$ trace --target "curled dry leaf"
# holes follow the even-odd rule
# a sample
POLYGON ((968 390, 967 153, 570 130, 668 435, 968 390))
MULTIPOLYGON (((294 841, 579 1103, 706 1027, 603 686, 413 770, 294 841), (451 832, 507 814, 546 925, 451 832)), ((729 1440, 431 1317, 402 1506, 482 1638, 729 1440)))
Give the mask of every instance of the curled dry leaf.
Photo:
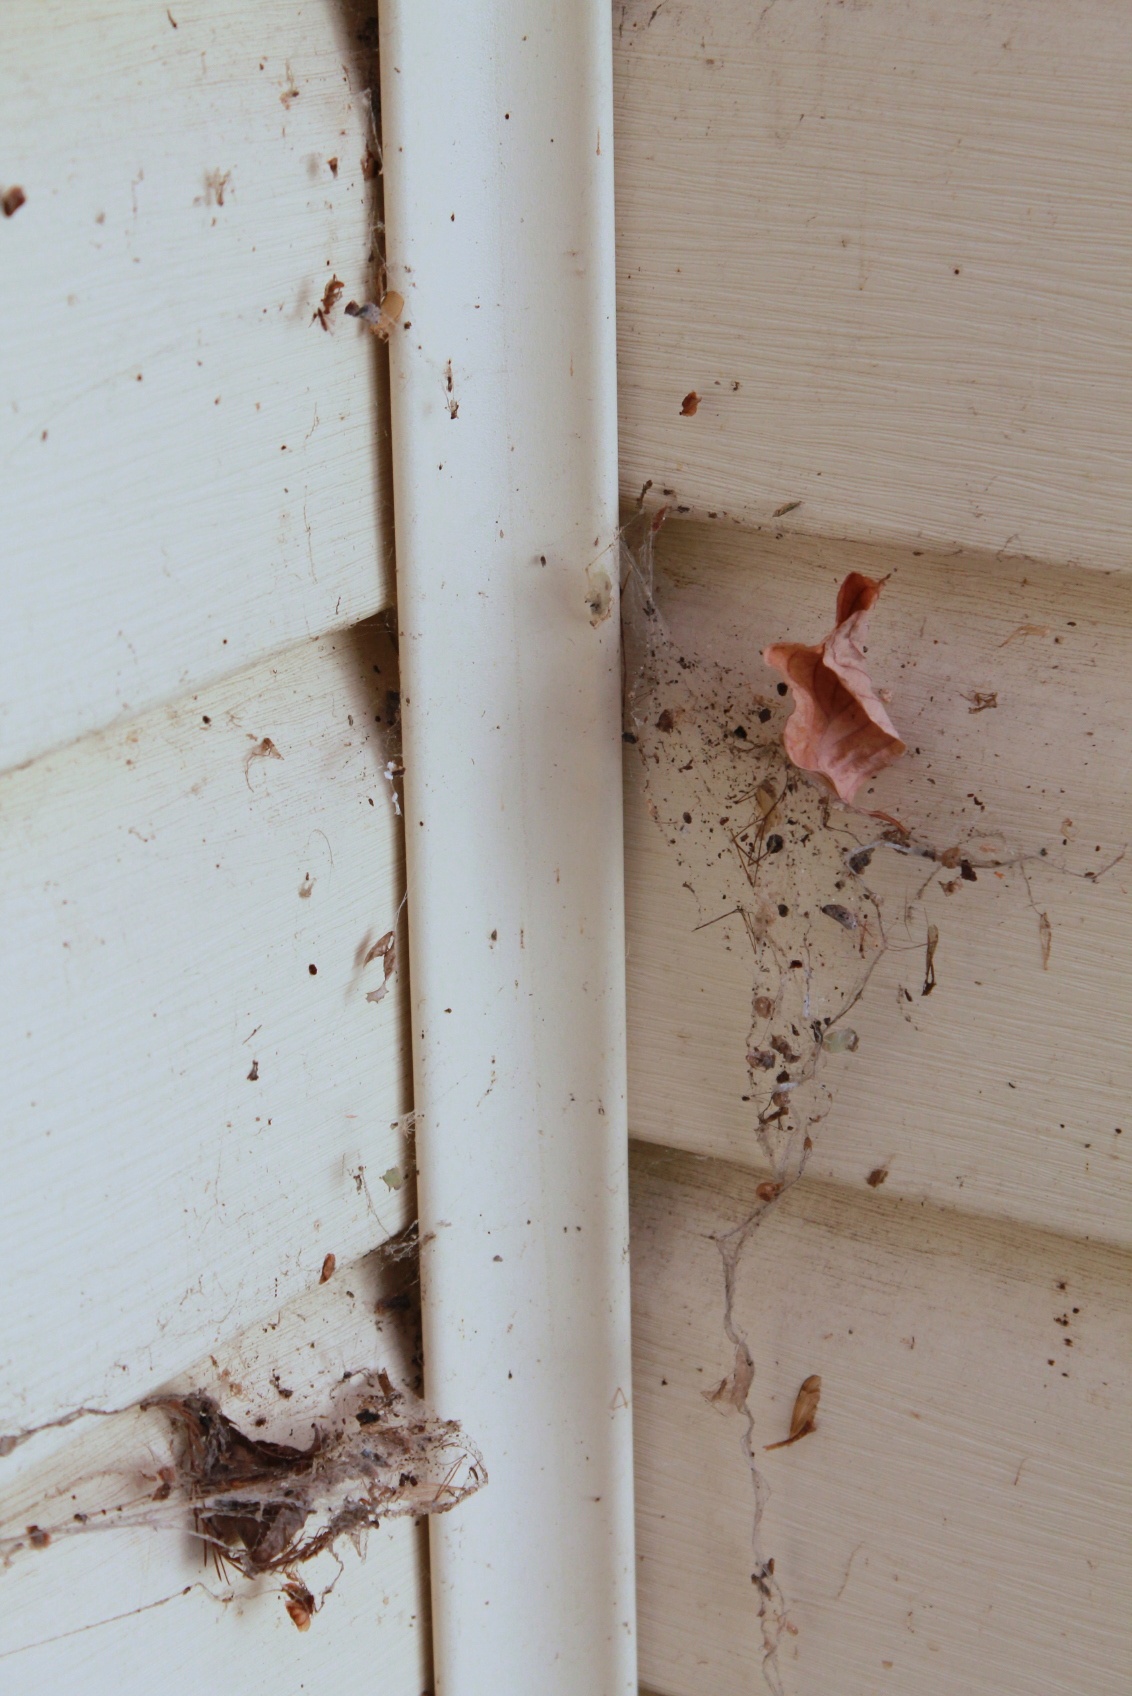
POLYGON ((380 1003, 388 993, 388 985, 396 967, 396 949, 395 932, 391 930, 386 933, 369 949, 362 963, 364 967, 379 957, 383 964, 383 981, 378 988, 367 993, 366 1000, 372 1003, 380 1003))
POLYGON ((767 1452, 789 1446, 816 1429, 816 1414, 820 1399, 822 1383, 821 1376, 812 1373, 802 1384, 797 1394, 791 1418, 790 1433, 787 1439, 766 1446, 767 1452))
POLYGON ((793 764, 827 779, 842 801, 850 804, 861 785, 905 753, 905 743, 900 738, 868 674, 863 648, 869 615, 879 596, 882 584, 853 571, 842 583, 838 596, 835 629, 818 644, 781 643, 765 648, 763 658, 784 676, 794 696, 795 708, 784 730, 784 747, 793 764))
POLYGON ((1039 938, 1043 971, 1048 969, 1052 944, 1052 926, 1047 912, 1042 912, 1039 916, 1039 938))

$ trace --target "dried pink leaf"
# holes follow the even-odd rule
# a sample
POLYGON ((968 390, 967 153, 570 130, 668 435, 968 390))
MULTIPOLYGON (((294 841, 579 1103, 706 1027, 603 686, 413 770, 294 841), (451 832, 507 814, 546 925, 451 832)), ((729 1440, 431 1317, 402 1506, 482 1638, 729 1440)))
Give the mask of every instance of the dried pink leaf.
POLYGON ((907 745, 900 738, 869 676, 863 649, 869 615, 879 596, 882 583, 853 571, 843 582, 838 593, 835 629, 819 644, 779 643, 764 649, 763 659, 786 677, 796 705, 783 733, 786 753, 796 766, 826 778, 841 799, 850 804, 861 785, 902 755, 907 745))

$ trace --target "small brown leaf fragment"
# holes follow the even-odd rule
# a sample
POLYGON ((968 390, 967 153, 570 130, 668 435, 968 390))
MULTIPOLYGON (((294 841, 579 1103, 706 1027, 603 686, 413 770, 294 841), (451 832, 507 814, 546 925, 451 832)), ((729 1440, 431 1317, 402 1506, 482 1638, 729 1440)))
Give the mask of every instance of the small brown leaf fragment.
POLYGON ((245 779, 250 790, 250 767, 253 760, 269 758, 282 761, 282 755, 270 737, 263 737, 248 754, 245 763, 245 779))
POLYGON ((779 1442, 765 1446, 767 1452, 793 1444, 816 1429, 816 1414, 820 1399, 822 1383, 821 1376, 814 1374, 808 1377, 799 1388, 792 1413, 789 1436, 779 1442))
POLYGON ((333 1276, 336 1269, 336 1258, 335 1253, 331 1252, 326 1254, 322 1266, 319 1281, 320 1285, 326 1283, 333 1276))
POLYGON ((886 1165, 872 1169, 868 1175, 866 1181, 870 1187, 877 1188, 885 1182, 889 1174, 889 1169, 886 1165))
POLYGON ((316 1607, 314 1596, 304 1583, 298 1580, 292 1579, 283 1585, 286 1611, 297 1628, 304 1632, 309 1629, 316 1607))
POLYGON ((787 514, 799 508, 802 503, 800 499, 787 502, 781 505, 773 511, 772 516, 778 518, 787 514))
POLYGON ((763 650, 764 661, 782 674, 794 695, 794 709, 784 729, 784 748, 793 765, 824 777, 843 802, 850 803, 860 787, 907 751, 867 671, 864 648, 869 618, 883 584, 854 571, 845 578, 838 592, 835 627, 820 643, 809 645, 793 642, 775 644, 763 650))
POLYGON ((313 314, 311 322, 319 322, 325 331, 329 330, 329 316, 341 295, 344 289, 344 284, 334 274, 325 287, 320 305, 313 314))
POLYGON ((391 930, 384 934, 367 952, 362 962, 362 967, 381 957, 383 964, 383 981, 377 988, 367 993, 366 1000, 372 1003, 380 1003, 388 993, 388 985, 396 967, 396 946, 395 933, 391 930))
POLYGON ((961 849, 956 845, 945 850, 939 854, 939 862, 944 868, 953 869, 960 864, 961 856, 961 849))
POLYGON ((680 409, 680 415, 687 417, 696 416, 701 398, 695 390, 688 392, 683 399, 680 409))
POLYGON ((26 202, 26 195, 21 186, 13 185, 6 190, 0 199, 0 207, 5 218, 11 218, 26 202))
POLYGON ((740 1342, 735 1345, 734 1365, 731 1373, 719 1382, 713 1390, 702 1392, 704 1399, 713 1405, 728 1404, 740 1412, 745 1404, 754 1378, 754 1362, 746 1345, 740 1342))
POLYGON ((982 692, 976 691, 971 694, 961 697, 969 702, 969 713, 976 713, 998 707, 997 692, 982 692))
POLYGON ((939 940, 938 926, 930 923, 927 927, 925 964, 925 975, 921 993, 924 997, 931 993, 936 985, 936 977, 934 963, 935 955, 939 940))
POLYGON ((394 944, 394 931, 388 931, 371 946, 363 958, 362 965, 366 965, 380 957, 384 959, 394 944))
POLYGON ((1039 938, 1043 970, 1048 970, 1052 943, 1052 928, 1048 913, 1042 912, 1039 917, 1039 938))

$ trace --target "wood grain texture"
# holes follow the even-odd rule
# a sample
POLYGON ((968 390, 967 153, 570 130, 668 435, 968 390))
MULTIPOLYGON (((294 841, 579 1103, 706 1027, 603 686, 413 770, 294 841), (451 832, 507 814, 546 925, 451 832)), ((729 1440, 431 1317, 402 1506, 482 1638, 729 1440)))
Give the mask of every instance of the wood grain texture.
MULTIPOLYGON (((757 1461, 771 1489, 760 1541, 788 1604, 778 1661, 789 1696, 852 1696, 929 1691, 935 1696, 1116 1696, 1127 1687, 1129 1554, 1127 1257, 1042 1232, 937 1211, 917 1202, 802 1183, 764 1219, 740 1263, 733 1317, 756 1362, 751 1398, 757 1461), (762 1447, 786 1436, 797 1387, 813 1372, 823 1378, 816 1432, 772 1455, 762 1447)), ((753 1498, 737 1412, 704 1399, 733 1365, 722 1331, 722 1268, 713 1238, 758 1206, 751 1175, 716 1163, 642 1150, 635 1166, 633 1244, 636 1426, 642 1680, 663 1696, 748 1696, 762 1687, 751 1540, 753 1498)))
POLYGON ((963 0, 937 9, 906 0, 847 6, 831 0, 752 6, 740 0, 628 0, 614 5, 622 491, 629 497, 650 477, 682 503, 756 524, 790 501, 802 504, 787 522, 818 534, 972 546, 1055 561, 1126 569, 1132 486, 1126 473, 1132 429, 1127 272, 1132 236, 1132 136, 1127 103, 1132 47, 1124 11, 1107 0, 963 0), (689 390, 702 397, 694 417, 680 414, 689 390))
POLYGON ((362 170, 371 170, 370 51, 359 39, 362 12, 331 0, 296 7, 273 0, 242 6, 215 0, 171 6, 101 5, 95 28, 85 9, 54 3, 7 8, 0 90, 4 137, 2 190, 19 184, 27 200, 0 228, 0 522, 5 540, 0 600, 0 769, 235 670, 288 643, 367 617, 392 600, 386 466, 387 414, 376 343, 340 309, 377 286, 372 250, 376 184, 362 170), (313 316, 333 276, 345 290, 325 332, 313 316))
POLYGON ((132 1400, 317 1278, 326 1251, 346 1260, 405 1223, 404 1134, 392 1124, 409 1107, 403 968, 380 1004, 366 999, 382 982, 381 960, 364 963, 368 949, 396 923, 403 885, 400 830, 383 772, 395 663, 389 640, 369 627, 309 643, 197 695, 41 759, 0 781, 0 924, 10 984, 0 1021, 0 1068, 5 1078, 2 1429, 32 1426, 82 1402, 116 1406, 132 1400))
MULTIPOLYGON (((1129 1161, 1132 1034, 1124 962, 1132 946, 1131 859, 1092 881, 1129 843, 1128 734, 1132 697, 1128 663, 1132 601, 1122 576, 988 561, 977 555, 932 556, 684 523, 661 533, 659 601, 680 651, 731 666, 737 717, 756 735, 779 738, 787 710, 759 650, 773 639, 817 640, 831 625, 837 583, 850 568, 889 578, 873 619, 868 656, 877 682, 892 686, 892 715, 911 748, 858 799, 906 822, 918 839, 983 860, 1025 856, 1022 866, 979 870, 973 883, 942 867, 918 899, 926 862, 891 859, 886 900, 890 944, 849 1021, 861 1041, 857 1053, 824 1055, 820 1073, 833 1098, 829 1118, 814 1130, 813 1175, 863 1192, 869 1172, 887 1169, 886 1193, 1013 1219, 1069 1234, 1127 1242, 1132 1234, 1129 1161), (923 996, 927 923, 939 927, 935 990, 923 996), (1043 970, 1041 913, 1050 923, 1048 966, 1043 970), (973 712, 979 691, 998 705, 973 712)), ((662 831, 648 815, 640 757, 626 749, 630 1106, 634 1136, 760 1167, 746 1056, 757 973, 741 924, 734 918, 696 930, 705 918, 677 856, 680 831, 662 831)), ((835 808, 831 827, 844 828, 854 815, 835 808)))
MULTIPOLYGON (((81 1535, 17 1556, 0 1575, 0 1685, 61 1696, 79 1686, 133 1696, 160 1687, 177 1695, 208 1689, 277 1696, 280 1691, 370 1692, 378 1667, 380 1688, 394 1696, 418 1696, 430 1683, 425 1528, 395 1519, 369 1535, 363 1559, 344 1541, 340 1569, 331 1555, 321 1555, 300 1570, 316 1597, 336 1579, 309 1631, 300 1636, 284 1611, 278 1576, 252 1582, 217 1571, 198 1543, 173 1531, 144 1529, 81 1535)), ((343 1371, 384 1366, 397 1382, 412 1385, 419 1373, 417 1324, 374 1316, 375 1300, 391 1288, 392 1270, 378 1254, 338 1268, 333 1280, 226 1341, 167 1387, 175 1394, 204 1389, 247 1431, 304 1447, 343 1371)), ((136 1474, 149 1466, 149 1487, 168 1440, 162 1416, 134 1412, 39 1437, 0 1462, 0 1523, 55 1522, 59 1489, 106 1471, 111 1501, 145 1486, 136 1474)))

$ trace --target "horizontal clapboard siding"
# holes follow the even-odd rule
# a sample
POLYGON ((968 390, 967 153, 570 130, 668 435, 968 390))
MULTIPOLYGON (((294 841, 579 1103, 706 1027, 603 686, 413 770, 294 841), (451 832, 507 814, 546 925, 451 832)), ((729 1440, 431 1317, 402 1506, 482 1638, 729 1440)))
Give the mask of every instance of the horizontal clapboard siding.
MULTIPOLYGON (((279 1690, 364 1692, 372 1689, 375 1666, 389 1696, 417 1696, 430 1685, 425 1529, 396 1519, 369 1534, 363 1557, 344 1543, 341 1567, 327 1554, 300 1570, 322 1608, 305 1634, 299 1636, 284 1609, 277 1578, 231 1586, 195 1540, 166 1529, 111 1531, 54 1540, 49 1549, 24 1551, 1 1576, 5 1606, 0 1613, 0 1685, 61 1694, 79 1687, 131 1694, 151 1689, 156 1665, 163 1690, 187 1696, 204 1688, 276 1696, 279 1690)), ((384 1366, 402 1383, 416 1380, 415 1327, 375 1313, 375 1302, 404 1281, 380 1254, 339 1266, 332 1280, 221 1343, 168 1385, 173 1394, 202 1390, 218 1399, 241 1428, 305 1447, 344 1372, 384 1366)), ((52 1525, 66 1519, 67 1489, 103 1474, 106 1502, 131 1498, 152 1487, 165 1433, 162 1416, 128 1413, 109 1421, 92 1420, 29 1442, 4 1461, 0 1482, 0 1536, 21 1532, 30 1518, 52 1525)))
POLYGON ((698 510, 759 524, 785 503, 802 502, 787 523, 813 533, 954 546, 1127 570, 1132 353, 1119 327, 1126 315, 1132 164, 1127 118, 1132 42, 1123 10, 1103 0, 962 0, 936 9, 908 0, 849 6, 823 0, 753 7, 740 0, 628 0, 614 7, 622 491, 631 498, 647 478, 698 510), (680 416, 685 393, 702 396, 695 416, 680 416))
MULTIPOLYGON (((975 859, 1026 857, 1020 868, 980 871, 972 884, 943 867, 905 924, 890 905, 893 940, 851 1021, 861 1041, 856 1054, 824 1056, 821 1074, 833 1093, 832 1113, 817 1135, 811 1173, 856 1189, 878 1167, 887 1167, 889 1192, 1084 1236, 1132 1240, 1132 1127, 1126 1120, 1132 1081, 1132 1023, 1124 962, 1132 946, 1132 857, 1111 865, 1129 844, 1128 725, 1132 715, 1132 601, 1121 578, 964 555, 911 557, 896 550, 675 523, 661 534, 659 603, 681 651, 725 663, 784 718, 761 648, 785 636, 816 640, 830 625, 838 581, 851 568, 889 578, 872 622, 868 652, 877 680, 892 687, 892 715, 912 747, 860 800, 896 816, 941 851, 960 843, 975 859), (939 930, 933 994, 923 997, 926 923, 939 930), (1050 922, 1050 958, 1043 969, 1040 913, 1050 922), (990 710, 970 711, 977 690, 998 701, 990 710), (1111 867, 1096 883, 1084 874, 1111 867)), ((648 816, 641 761, 631 748, 626 761, 632 1127, 634 1136, 758 1166, 745 1054, 752 1015, 752 956, 727 923, 706 927, 664 834, 648 816)))
MULTIPOLYGON (((630 1122, 637 1139, 633 1250, 641 1681, 656 1696, 738 1696, 763 1686, 751 1485, 736 1411, 703 1398, 735 1369, 735 1334, 751 1346, 753 1443, 770 1494, 759 1541, 787 1605, 778 1665, 787 1696, 1121 1691, 1127 1679, 1127 1322, 1129 1037, 1128 687, 1131 392, 1125 342, 1131 165, 1126 111, 1132 40, 1105 0, 921 7, 902 0, 747 7, 734 0, 629 1, 615 7, 621 483, 625 503, 666 504, 657 599, 679 653, 726 678, 758 738, 780 734, 787 708, 758 654, 769 641, 817 641, 831 626, 837 584, 851 569, 888 579, 869 634, 869 662, 910 752, 860 798, 941 849, 1022 862, 921 881, 882 861, 890 945, 850 1018, 860 1046, 818 1063, 828 1102, 803 1182, 769 1210, 740 1259, 729 1340, 719 1237, 767 1204, 747 1052, 758 972, 741 926, 705 909, 694 847, 719 820, 660 813, 638 747, 626 749, 630 1122), (799 1385, 814 1372, 824 1380, 816 1432, 778 1454, 799 1385), (928 995, 927 925, 939 928, 928 995)), ((804 901, 782 888, 759 920, 794 935, 804 901)))
MULTIPOLYGON (((1116 1696, 1127 1687, 1127 1416, 1129 1336, 1126 1255, 1007 1223, 983 1222, 872 1192, 808 1184, 796 1189, 752 1239, 737 1280, 734 1319, 757 1363, 751 1396, 757 1461, 770 1489, 760 1539, 789 1606, 778 1663, 790 1693, 930 1692, 932 1696, 1029 1696, 1034 1690, 1116 1696), (787 1436, 796 1389, 814 1372, 823 1378, 816 1432, 771 1455, 762 1446, 787 1436)), ((758 1206, 752 1177, 736 1168, 640 1149, 636 1169, 633 1234, 642 1680, 664 1696, 746 1696, 759 1687, 762 1652, 751 1575, 752 1496, 736 1411, 704 1399, 733 1367, 733 1351, 722 1335, 723 1278, 715 1237, 758 1206)))
POLYGON ((391 602, 391 553, 386 508, 387 411, 375 341, 341 309, 377 286, 372 241, 378 210, 368 89, 375 74, 360 10, 332 5, 198 3, 142 7, 120 2, 90 13, 63 3, 6 8, 0 191, 21 187, 26 203, 0 223, 0 533, 0 769, 239 669, 289 643, 358 621, 391 602), (334 276, 344 287, 325 332, 314 316, 334 276))
POLYGON ((367 629, 319 639, 179 703, 45 757, 0 781, 2 932, 20 973, 1 1026, 5 1165, 3 1428, 34 1426, 84 1401, 116 1406, 143 1394, 221 1339, 316 1281, 325 1253, 353 1256, 405 1222, 405 1193, 381 1178, 405 1160, 404 1135, 393 1123, 409 1108, 403 969, 380 1004, 366 999, 382 982, 382 962, 362 963, 371 945, 396 924, 402 889, 400 835, 385 767, 384 722, 396 674, 390 642, 367 629))

